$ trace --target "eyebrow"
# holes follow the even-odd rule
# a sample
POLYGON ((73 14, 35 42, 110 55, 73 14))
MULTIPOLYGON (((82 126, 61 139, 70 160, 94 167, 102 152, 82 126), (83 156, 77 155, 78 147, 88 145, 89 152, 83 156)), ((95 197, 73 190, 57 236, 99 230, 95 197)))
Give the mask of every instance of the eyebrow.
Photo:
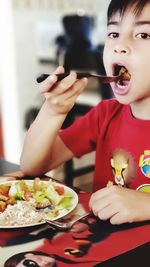
POLYGON ((148 20, 144 21, 138 21, 134 23, 136 25, 134 26, 139 26, 147 24, 150 25, 150 21, 148 20))
MULTIPOLYGON (((136 26, 140 26, 145 25, 147 25, 145 24, 150 25, 150 20, 146 20, 142 21, 138 21, 133 24, 136 26)), ((107 24, 107 26, 113 25, 117 25, 117 26, 121 23, 118 21, 109 21, 107 24)))
POLYGON ((107 26, 114 25, 119 25, 119 22, 117 21, 109 21, 107 24, 107 26))

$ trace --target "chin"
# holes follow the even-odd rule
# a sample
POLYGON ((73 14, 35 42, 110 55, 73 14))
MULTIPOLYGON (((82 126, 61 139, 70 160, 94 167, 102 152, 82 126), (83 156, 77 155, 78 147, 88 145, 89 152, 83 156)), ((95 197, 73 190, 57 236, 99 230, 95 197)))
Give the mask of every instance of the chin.
POLYGON ((133 103, 132 102, 130 98, 130 100, 126 97, 125 96, 121 96, 115 95, 116 100, 121 104, 126 105, 133 103))

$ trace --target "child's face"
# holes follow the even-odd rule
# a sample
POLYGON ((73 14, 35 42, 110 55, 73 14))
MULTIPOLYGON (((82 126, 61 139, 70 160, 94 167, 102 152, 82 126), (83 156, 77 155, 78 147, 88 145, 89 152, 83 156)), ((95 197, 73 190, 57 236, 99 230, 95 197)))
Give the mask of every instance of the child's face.
POLYGON ((150 101, 150 4, 147 4, 140 15, 136 17, 133 12, 134 8, 128 8, 122 18, 117 12, 110 20, 108 26, 108 36, 105 44, 104 55, 104 64, 108 75, 115 75, 115 65, 121 65, 125 66, 128 71, 131 75, 130 81, 124 81, 123 84, 113 83, 111 84, 115 95, 119 102, 124 104, 131 103, 138 103, 143 100, 147 99, 148 105, 150 101))

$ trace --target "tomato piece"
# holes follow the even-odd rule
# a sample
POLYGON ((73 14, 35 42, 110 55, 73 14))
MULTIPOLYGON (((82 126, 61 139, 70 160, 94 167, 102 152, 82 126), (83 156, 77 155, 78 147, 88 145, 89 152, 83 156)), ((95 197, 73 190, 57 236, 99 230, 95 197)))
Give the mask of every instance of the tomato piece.
POLYGON ((31 192, 29 190, 25 190, 24 194, 25 200, 29 200, 32 196, 31 192))
POLYGON ((55 186, 55 188, 56 192, 60 195, 63 195, 64 193, 64 187, 60 186, 55 186))

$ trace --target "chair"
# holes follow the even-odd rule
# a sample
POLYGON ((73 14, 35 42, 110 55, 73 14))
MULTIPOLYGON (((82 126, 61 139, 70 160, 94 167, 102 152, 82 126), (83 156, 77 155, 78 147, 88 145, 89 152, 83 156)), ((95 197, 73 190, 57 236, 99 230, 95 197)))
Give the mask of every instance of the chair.
MULTIPOLYGON (((84 175, 88 173, 93 172, 94 168, 94 166, 95 165, 91 164, 87 166, 76 169, 74 167, 74 161, 72 160, 68 160, 64 165, 64 182, 69 186, 73 186, 73 182, 76 177, 84 175)), ((75 119, 79 116, 83 115, 88 112, 91 108, 92 107, 88 105, 76 104, 75 104, 71 111, 68 114, 66 119, 63 124, 62 129, 66 128, 72 124, 75 119)), ((39 111, 39 108, 37 108, 33 107, 28 110, 25 115, 25 121, 24 126, 27 131, 36 117, 39 111)))
MULTIPOLYGON (((78 168, 75 169, 74 164, 74 160, 68 160, 64 165, 64 182, 69 186, 73 186, 73 184, 74 178, 90 173, 94 171, 94 164, 89 164, 86 166, 78 168)), ((78 116, 82 116, 83 115, 89 111, 90 111, 91 107, 91 106, 85 104, 85 105, 80 104, 76 103, 70 112, 69 112, 67 117, 63 124, 62 128, 66 128, 72 124, 78 116)))
MULTIPOLYGON (((60 35, 56 38, 57 52, 57 60, 58 64, 63 64, 66 71, 68 72, 72 70, 84 72, 86 71, 93 72, 101 74, 105 74, 105 71, 103 61, 103 45, 95 46, 92 42, 91 35, 95 25, 94 18, 90 16, 81 16, 74 14, 76 15, 67 15, 63 17, 62 22, 64 30, 64 35, 60 35)), ((108 84, 99 84, 99 80, 98 82, 97 90, 103 99, 107 99, 113 96, 111 88, 108 84)), ((93 90, 93 88, 90 89, 93 90)))

